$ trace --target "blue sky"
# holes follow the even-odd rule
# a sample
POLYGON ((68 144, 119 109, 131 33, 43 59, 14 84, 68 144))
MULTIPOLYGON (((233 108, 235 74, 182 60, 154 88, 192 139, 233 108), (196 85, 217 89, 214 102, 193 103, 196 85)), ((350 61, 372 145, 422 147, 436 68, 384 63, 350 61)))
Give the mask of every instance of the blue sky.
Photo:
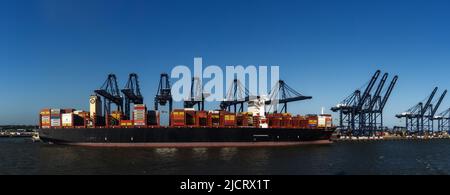
MULTIPOLYGON (((387 125, 404 124, 393 116, 407 109, 425 98, 436 85, 442 89, 450 87, 448 76, 450 60, 450 3, 446 1, 405 0, 401 1, 300 0, 296 1, 242 0, 205 1, 195 0, 128 1, 116 0, 44 0, 40 1, 26 0, 0 0, 0 64, 2 73, 0 77, 0 124, 37 124, 39 109, 47 107, 73 107, 81 109, 88 109, 88 96, 103 83, 108 73, 114 73, 119 77, 120 86, 124 86, 128 73, 135 72, 140 75, 142 90, 147 104, 152 105, 160 72, 169 72, 175 65, 192 65, 194 56, 202 56, 205 65, 279 65, 282 78, 291 86, 304 94, 314 96, 313 100, 292 104, 289 111, 303 114, 320 112, 321 107, 330 108, 368 81, 369 77, 378 69, 401 76, 385 112, 387 125)), ((450 102, 446 97, 441 110, 450 107, 450 102)))

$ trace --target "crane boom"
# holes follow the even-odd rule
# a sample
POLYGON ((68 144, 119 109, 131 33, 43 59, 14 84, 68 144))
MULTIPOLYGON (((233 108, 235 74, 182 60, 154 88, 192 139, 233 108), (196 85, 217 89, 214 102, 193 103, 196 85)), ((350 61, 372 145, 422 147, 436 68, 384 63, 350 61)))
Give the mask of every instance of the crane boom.
POLYGON ((360 102, 358 103, 357 110, 361 110, 361 109, 364 105, 366 101, 370 95, 370 93, 372 89, 376 82, 376 81, 381 73, 380 69, 379 71, 378 69, 375 74, 373 76, 364 92, 362 97, 361 98, 360 102))
POLYGON ((447 93, 447 90, 445 90, 441 96, 438 102, 433 109, 430 117, 433 118, 441 104, 447 93))
POLYGON ((117 105, 118 110, 122 112, 123 104, 123 100, 121 96, 120 97, 120 92, 118 87, 117 80, 116 76, 113 74, 109 74, 107 79, 100 89, 94 91, 96 93, 104 98, 108 101, 105 101, 105 106, 106 104, 105 110, 106 115, 110 113, 110 104, 111 102, 117 105))
POLYGON ((372 101, 371 101, 369 106, 369 110, 373 110, 374 107, 377 101, 379 100, 381 92, 384 86, 389 74, 387 73, 385 73, 382 78, 374 94, 372 101))
POLYGON ((389 87, 388 88, 388 89, 385 94, 381 103, 379 110, 383 110, 388 100, 389 99, 392 92, 397 82, 398 78, 398 76, 395 76, 391 82, 389 87))
POLYGON ((435 87, 433 91, 429 97, 428 101, 426 103, 422 109, 420 115, 421 116, 423 117, 425 114, 427 110, 427 109, 430 105, 438 89, 438 87, 435 87))

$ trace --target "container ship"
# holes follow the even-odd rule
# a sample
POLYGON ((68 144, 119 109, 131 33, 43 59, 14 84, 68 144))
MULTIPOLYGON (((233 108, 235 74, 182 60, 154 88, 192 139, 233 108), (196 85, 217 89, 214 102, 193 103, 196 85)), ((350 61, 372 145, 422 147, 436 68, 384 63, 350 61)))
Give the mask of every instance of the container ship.
POLYGON ((96 90, 96 94, 89 96, 90 111, 71 109, 42 109, 39 115, 39 135, 41 140, 48 143, 86 146, 101 147, 246 147, 289 146, 307 144, 332 144, 331 137, 336 128, 333 125, 331 115, 326 114, 301 116, 288 113, 265 113, 266 101, 260 97, 247 99, 248 107, 246 112, 234 112, 224 109, 207 111, 203 109, 203 101, 196 101, 200 109, 191 108, 194 104, 182 109, 169 110, 169 125, 161 125, 161 112, 157 110, 157 104, 165 105, 168 101, 172 107, 169 85, 162 87, 161 81, 153 110, 148 110, 146 105, 142 103, 142 98, 136 98, 132 107, 133 97, 139 97, 141 92, 127 93, 123 89, 124 96, 110 92, 106 93, 108 86, 103 90, 96 90), (125 98, 125 111, 120 107, 124 102, 116 101, 118 110, 109 113, 110 105, 114 96, 117 100, 125 98))

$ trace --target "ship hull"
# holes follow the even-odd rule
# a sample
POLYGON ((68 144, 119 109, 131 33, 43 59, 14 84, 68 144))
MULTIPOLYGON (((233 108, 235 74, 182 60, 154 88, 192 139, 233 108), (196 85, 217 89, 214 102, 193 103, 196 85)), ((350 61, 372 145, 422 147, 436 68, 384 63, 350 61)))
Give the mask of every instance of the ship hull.
POLYGON ((330 129, 304 129, 282 128, 270 128, 266 129, 258 128, 191 128, 187 127, 179 128, 167 128, 160 127, 156 128, 72 128, 50 129, 40 129, 40 139, 45 142, 59 144, 99 147, 257 147, 280 146, 288 146, 308 144, 327 144, 331 143, 331 136, 334 130, 330 129))

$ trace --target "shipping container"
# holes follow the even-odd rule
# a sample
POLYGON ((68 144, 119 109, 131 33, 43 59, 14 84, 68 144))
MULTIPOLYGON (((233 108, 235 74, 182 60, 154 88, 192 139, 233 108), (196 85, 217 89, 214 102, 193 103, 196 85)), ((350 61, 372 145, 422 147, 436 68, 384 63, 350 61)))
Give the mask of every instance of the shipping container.
POLYGON ((185 108, 185 125, 188 126, 197 126, 196 119, 196 111, 194 110, 186 110, 185 108))
POLYGON ((48 114, 47 116, 43 115, 42 117, 41 115, 41 123, 44 124, 50 124, 50 117, 48 114))
POLYGON ((40 115, 50 115, 51 114, 51 110, 49 109, 42 109, 40 113, 40 115))
POLYGON ((81 113, 87 113, 85 111, 81 110, 77 110, 73 111, 73 113, 79 115, 81 113))
POLYGON ((120 126, 125 126, 129 127, 133 126, 133 121, 131 120, 121 120, 120 122, 120 126))
POLYGON ((148 111, 147 117, 147 121, 148 125, 153 126, 159 126, 160 122, 159 124, 159 113, 158 111, 150 110, 152 111, 148 111))
POLYGON ((135 104, 134 107, 132 118, 133 122, 135 126, 146 126, 147 124, 147 118, 149 113, 147 112, 147 108, 145 104, 135 104))
POLYGON ((53 119, 52 117, 51 122, 51 127, 61 127, 61 119, 60 118, 56 119, 53 119))
POLYGON ((253 113, 249 112, 244 112, 242 113, 238 113, 236 116, 236 125, 239 126, 247 127, 248 126, 254 126, 254 120, 253 113))
POLYGON ((185 126, 185 114, 184 110, 182 110, 176 109, 178 110, 174 110, 171 114, 171 125, 174 126, 185 126))
POLYGON ((208 126, 208 112, 206 111, 197 111, 196 116, 197 125, 201 127, 205 127, 208 126))
POLYGON ((50 111, 52 115, 57 115, 61 114, 61 109, 51 109, 50 111))
POLYGON ((224 119, 223 122, 224 120, 224 126, 235 126, 236 124, 236 118, 235 114, 229 113, 227 113, 223 115, 224 119))
POLYGON ((144 104, 135 104, 134 106, 134 110, 142 110, 146 111, 147 109, 146 105, 144 104))
POLYGON ((318 127, 321 128, 331 128, 332 126, 332 117, 331 115, 327 115, 323 114, 325 115, 319 115, 318 120, 318 127))
POLYGON ((319 118, 318 115, 307 115, 308 123, 308 128, 317 128, 318 126, 318 122, 319 118))
POLYGON ((62 126, 65 127, 72 127, 74 126, 73 122, 73 118, 74 118, 72 113, 66 113, 62 114, 62 126))
POLYGON ((208 114, 208 124, 209 122, 208 126, 213 127, 217 127, 221 125, 220 122, 221 124, 220 117, 220 112, 218 111, 210 111, 208 114))
POLYGON ((275 128, 279 128, 281 127, 282 119, 283 115, 278 113, 273 113, 275 114, 269 114, 267 115, 268 123, 269 127, 275 128))
POLYGON ((65 108, 67 109, 62 109, 62 113, 72 113, 76 110, 75 109, 71 108, 65 108))

